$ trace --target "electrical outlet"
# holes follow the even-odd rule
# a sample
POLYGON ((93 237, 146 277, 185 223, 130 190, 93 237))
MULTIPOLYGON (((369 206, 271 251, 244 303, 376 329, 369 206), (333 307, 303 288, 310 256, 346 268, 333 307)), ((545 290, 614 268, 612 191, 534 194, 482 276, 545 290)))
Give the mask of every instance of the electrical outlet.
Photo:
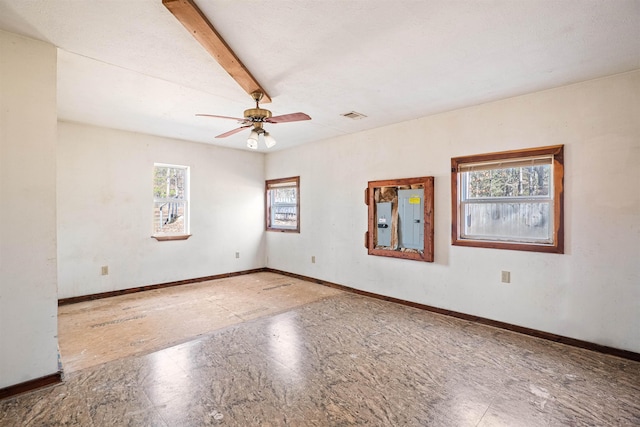
POLYGON ((311 258, 311 262, 314 263, 316 262, 316 260, 315 256, 312 256, 311 258))
POLYGON ((502 283, 510 283, 510 272, 508 271, 502 271, 501 274, 501 279, 502 283))
POLYGON ((109 270, 108 266, 102 266, 101 269, 101 275, 107 275, 109 274, 109 270))
POLYGON ((235 253, 235 257, 236 259, 240 258, 240 253, 238 252, 235 253))

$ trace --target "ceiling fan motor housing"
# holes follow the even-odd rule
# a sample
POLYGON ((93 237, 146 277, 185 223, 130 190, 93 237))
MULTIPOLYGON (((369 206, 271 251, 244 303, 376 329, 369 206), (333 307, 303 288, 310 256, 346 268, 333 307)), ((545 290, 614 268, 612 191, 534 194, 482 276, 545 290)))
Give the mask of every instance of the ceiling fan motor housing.
POLYGON ((259 108, 251 108, 253 109, 248 109, 244 111, 244 117, 248 120, 252 122, 262 122, 266 119, 272 117, 271 111, 265 109, 259 108))

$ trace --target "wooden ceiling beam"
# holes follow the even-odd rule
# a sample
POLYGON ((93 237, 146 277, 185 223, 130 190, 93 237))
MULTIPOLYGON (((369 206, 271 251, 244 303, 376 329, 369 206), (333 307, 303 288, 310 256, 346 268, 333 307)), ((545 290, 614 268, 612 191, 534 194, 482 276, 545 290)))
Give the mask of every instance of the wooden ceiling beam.
POLYGON ((162 0, 163 4, 194 37, 217 61, 240 86, 250 95, 254 92, 258 91, 264 93, 260 103, 267 103, 271 102, 270 97, 239 59, 220 35, 192 0, 162 0))

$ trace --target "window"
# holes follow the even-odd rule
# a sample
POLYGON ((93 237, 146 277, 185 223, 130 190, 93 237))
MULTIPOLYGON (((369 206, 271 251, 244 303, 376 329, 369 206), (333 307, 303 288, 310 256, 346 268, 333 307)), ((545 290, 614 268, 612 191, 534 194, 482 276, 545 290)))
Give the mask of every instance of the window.
POLYGON ((153 191, 154 202, 153 217, 153 237, 159 240, 183 240, 189 238, 189 168, 184 166, 161 164, 154 164, 153 191))
POLYGON ((563 145, 452 158, 452 244, 456 245, 557 253, 563 253, 563 145))
POLYGON ((300 222, 299 211, 300 213, 299 177, 291 177, 282 179, 270 180, 266 181, 265 197, 266 199, 266 227, 268 231, 295 232, 300 233, 300 222))

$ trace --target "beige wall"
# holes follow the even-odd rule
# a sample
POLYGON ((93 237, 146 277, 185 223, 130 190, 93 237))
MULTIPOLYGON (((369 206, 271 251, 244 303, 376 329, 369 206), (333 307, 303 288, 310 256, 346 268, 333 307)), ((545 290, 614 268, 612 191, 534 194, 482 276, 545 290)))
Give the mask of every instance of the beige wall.
POLYGON ((0 298, 0 388, 57 373, 57 305, 56 270, 56 180, 55 175, 56 123, 56 48, 47 44, 0 31, 0 298))
POLYGON ((85 125, 60 122, 58 128, 58 226, 59 298, 65 298, 264 267, 263 197, 264 187, 264 158, 263 154, 85 125), (187 240, 159 242, 151 238, 152 228, 153 188, 152 183, 154 162, 190 166, 191 237, 187 240), (101 266, 109 266, 109 275, 101 275, 101 266))
POLYGON ((301 234, 267 233, 268 266, 337 283, 359 289, 637 352, 640 346, 640 144, 640 71, 638 71, 449 112, 267 155, 266 179, 301 175, 301 234), (562 255, 450 246, 450 157, 556 144, 565 144, 565 211, 566 253, 562 255), (362 239, 367 227, 367 209, 362 200, 367 181, 433 175, 435 179, 435 260, 433 264, 367 255, 362 239), (501 270, 511 271, 511 284, 501 284, 501 270))

